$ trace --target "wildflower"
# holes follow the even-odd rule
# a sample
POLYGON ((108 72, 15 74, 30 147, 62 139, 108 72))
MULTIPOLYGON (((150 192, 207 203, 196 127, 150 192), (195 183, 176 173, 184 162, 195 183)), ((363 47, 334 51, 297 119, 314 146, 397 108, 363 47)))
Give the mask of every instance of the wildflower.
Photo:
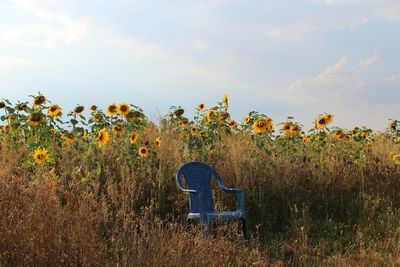
POLYGON ((205 107, 205 103, 200 103, 198 106, 199 110, 204 110, 206 106, 205 107))
POLYGON ((34 99, 33 103, 35 107, 39 106, 45 103, 46 101, 46 100, 45 96, 41 95, 37 96, 35 96, 34 99))
POLYGON ((291 126, 289 132, 290 136, 295 136, 299 135, 301 129, 299 125, 295 124, 291 126))
POLYGON ((318 118, 315 123, 317 128, 320 129, 321 129, 325 127, 327 123, 326 119, 323 115, 322 117, 318 118))
POLYGON ((118 112, 118 108, 116 104, 110 104, 107 108, 106 110, 109 115, 112 116, 116 115, 118 112))
POLYGON ((102 128, 104 129, 100 130, 97 136, 97 139, 98 145, 100 148, 104 146, 108 143, 109 138, 109 134, 106 128, 102 128))
POLYGON ((148 156, 149 152, 147 148, 148 147, 143 146, 139 148, 138 153, 140 157, 144 158, 148 156))
POLYGON ((156 145, 156 147, 160 147, 161 145, 161 138, 159 137, 157 137, 155 141, 156 145))
POLYGON ((118 105, 118 113, 125 116, 129 113, 130 109, 129 105, 125 103, 122 103, 118 105))
POLYGON ((34 160, 37 164, 41 164, 45 163, 48 159, 48 150, 44 148, 40 149, 41 148, 36 148, 38 149, 35 149, 32 156, 34 160))
POLYGON ((122 126, 118 125, 114 125, 112 129, 113 132, 117 135, 118 135, 122 134, 124 130, 122 126))
POLYGON ((189 124, 189 120, 186 118, 182 118, 179 122, 179 126, 181 127, 185 127, 189 124))
POLYGON ((134 133, 131 134, 130 138, 130 142, 131 144, 135 144, 139 138, 139 135, 138 134, 134 132, 134 133))
POLYGON ((228 103, 228 96, 229 95, 225 94, 223 100, 223 105, 227 110, 229 106, 228 103))
POLYGON ((228 123, 228 127, 232 129, 236 128, 237 126, 237 124, 235 120, 230 120, 228 123))
POLYGON ((32 126, 38 126, 42 123, 44 115, 40 113, 35 113, 31 114, 28 118, 28 123, 32 126))
POLYGON ((303 137, 303 143, 306 144, 310 142, 311 140, 311 136, 309 135, 307 135, 303 137))
POLYGON ((59 105, 53 104, 55 105, 51 105, 48 109, 48 116, 52 118, 59 117, 63 116, 62 115, 61 108, 59 105))

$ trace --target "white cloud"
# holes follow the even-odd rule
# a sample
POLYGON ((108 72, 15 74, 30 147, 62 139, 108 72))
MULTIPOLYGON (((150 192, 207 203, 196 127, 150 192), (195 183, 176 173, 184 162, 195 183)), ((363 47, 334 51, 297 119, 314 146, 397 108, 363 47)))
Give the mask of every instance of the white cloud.
POLYGON ((89 26, 84 20, 74 19, 67 15, 62 13, 53 12, 39 6, 37 0, 14 0, 15 5, 35 17, 39 20, 38 24, 12 29, 8 29, 0 32, 0 39, 19 45, 34 46, 39 46, 41 45, 47 48, 53 48, 58 43, 63 43, 67 45, 71 45, 80 42, 88 36, 89 30, 89 26))
POLYGON ((378 15, 390 21, 391 21, 395 22, 400 21, 400 2, 397 1, 397 3, 389 4, 387 4, 381 7, 378 11, 378 15))
POLYGON ((26 59, 8 59, 0 58, 0 71, 2 71, 12 69, 18 67, 27 66, 32 65, 37 63, 37 61, 26 59))
POLYGON ((160 46, 153 44, 149 44, 131 37, 111 36, 101 38, 102 43, 107 45, 114 46, 127 50, 128 54, 134 57, 144 57, 146 56, 162 60, 167 59, 168 56, 167 53, 162 50, 160 46))
POLYGON ((379 59, 379 54, 378 50, 374 50, 366 59, 362 60, 359 62, 359 66, 362 68, 365 68, 374 63, 379 59))
POLYGON ((316 31, 317 27, 308 23, 304 22, 296 22, 298 23, 294 23, 282 26, 273 27, 267 32, 267 36, 270 38, 275 39, 286 41, 291 40, 297 40, 301 39, 305 36, 315 31, 316 31))
POLYGON ((400 82, 400 73, 398 74, 393 74, 386 78, 385 81, 388 82, 400 82))
POLYGON ((194 49, 202 52, 206 51, 208 48, 207 44, 204 42, 199 40, 195 40, 197 41, 194 41, 193 45, 194 49))

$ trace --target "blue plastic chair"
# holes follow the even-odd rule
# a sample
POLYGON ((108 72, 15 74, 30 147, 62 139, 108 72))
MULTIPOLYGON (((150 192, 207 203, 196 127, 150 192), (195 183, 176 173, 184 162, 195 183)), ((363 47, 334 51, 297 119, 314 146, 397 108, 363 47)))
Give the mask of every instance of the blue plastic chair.
POLYGON ((218 173, 213 168, 202 162, 190 162, 185 164, 177 171, 176 178, 179 188, 184 192, 189 194, 189 212, 187 219, 189 222, 194 219, 199 219, 203 227, 203 234, 208 239, 210 226, 211 222, 215 224, 216 219, 220 218, 228 220, 235 219, 240 219, 242 224, 243 236, 245 240, 249 240, 249 235, 247 227, 247 223, 245 218, 244 199, 244 194, 242 190, 225 187, 222 179, 218 173), (216 178, 219 186, 225 193, 235 193, 237 201, 237 209, 233 211, 216 212, 215 209, 212 193, 211 179, 213 176, 216 178), (183 187, 181 176, 183 176, 186 182, 187 189, 183 187))

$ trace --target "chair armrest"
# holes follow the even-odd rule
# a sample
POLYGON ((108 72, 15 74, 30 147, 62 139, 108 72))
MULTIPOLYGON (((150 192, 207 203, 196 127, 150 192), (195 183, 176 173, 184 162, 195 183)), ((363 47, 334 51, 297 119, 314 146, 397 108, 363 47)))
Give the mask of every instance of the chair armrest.
POLYGON ((235 193, 235 194, 237 201, 237 210, 242 212, 244 214, 245 211, 244 206, 244 193, 241 189, 233 188, 228 188, 224 186, 220 186, 220 187, 224 192, 229 193, 235 193))
POLYGON ((198 194, 199 192, 195 190, 188 189, 182 188, 180 186, 180 190, 182 190, 184 192, 189 194, 190 193, 194 194, 198 194))

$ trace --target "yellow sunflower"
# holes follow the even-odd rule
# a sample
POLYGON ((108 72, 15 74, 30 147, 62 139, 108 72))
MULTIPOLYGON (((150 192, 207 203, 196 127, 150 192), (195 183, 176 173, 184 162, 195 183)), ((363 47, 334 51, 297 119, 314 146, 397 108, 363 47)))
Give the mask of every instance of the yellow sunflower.
POLYGON ((189 120, 186 118, 182 118, 179 122, 179 126, 181 127, 185 127, 189 124, 189 120))
POLYGON ((333 115, 331 114, 325 114, 324 116, 326 123, 327 124, 331 123, 333 119, 333 115))
POLYGON ((32 126, 39 126, 42 122, 44 117, 43 114, 39 113, 35 113, 31 114, 28 118, 28 123, 32 126))
POLYGON ((118 135, 122 134, 124 130, 122 126, 118 125, 114 125, 112 129, 113 133, 117 135, 118 135))
POLYGON ((59 105, 53 104, 55 105, 51 105, 48 109, 48 116, 51 118, 60 117, 62 116, 61 107, 59 105))
POLYGON ((33 102, 34 106, 36 107, 41 105, 45 103, 46 101, 46 97, 42 95, 38 95, 40 96, 35 96, 33 102))
POLYGON ((0 103, 0 109, 2 109, 6 107, 6 105, 2 100, 0 103))
POLYGON ((205 103, 200 103, 198 106, 199 110, 204 110, 206 106, 205 103))
POLYGON ((290 136, 295 136, 299 135, 301 128, 299 125, 295 124, 291 126, 290 129, 290 136))
POLYGON ((109 134, 106 128, 102 128, 104 129, 100 130, 97 136, 97 139, 98 145, 100 148, 104 146, 108 143, 109 138, 109 134))
POLYGON ((226 120, 230 118, 230 114, 225 112, 223 114, 222 112, 220 116, 219 117, 219 122, 222 123, 226 121, 226 120))
POLYGON ((140 157, 144 158, 148 156, 149 152, 147 148, 148 147, 143 146, 139 148, 138 153, 140 157))
POLYGON ((40 149, 41 148, 36 148, 38 149, 35 149, 32 156, 34 160, 37 164, 42 164, 46 162, 47 162, 48 158, 48 150, 44 148, 40 149))
POLYGON ((102 122, 103 118, 103 115, 99 113, 96 114, 92 117, 93 121, 98 122, 102 122))
POLYGON ((286 123, 284 123, 281 128, 281 133, 282 131, 283 135, 288 136, 290 136, 290 131, 291 127, 290 124, 286 123))
POLYGON ((194 136, 198 134, 198 127, 196 126, 192 126, 191 130, 191 134, 194 136))
POLYGON ((96 111, 97 110, 97 106, 95 105, 91 105, 89 109, 92 111, 96 111))
POLYGON ((161 137, 157 137, 155 141, 156 147, 160 147, 161 145, 161 137))
POLYGON ((249 124, 251 120, 250 114, 249 116, 248 114, 245 118, 246 125, 247 124, 249 124))
POLYGON ((139 138, 139 134, 138 134, 134 132, 134 133, 131 134, 130 138, 130 142, 131 144, 135 144, 139 138))
POLYGON ((118 112, 118 108, 116 104, 110 104, 107 108, 106 110, 109 115, 112 116, 116 115, 118 112))
POLYGON ((306 144, 310 142, 311 140, 311 136, 309 135, 307 135, 303 137, 303 143, 306 144))
POLYGON ((266 131, 267 129, 267 123, 266 119, 259 119, 257 120, 253 123, 252 128, 255 133, 262 133, 266 131))
POLYGON ((178 110, 177 108, 174 112, 174 114, 178 117, 184 114, 184 109, 180 108, 178 110))
POLYGON ((228 96, 226 93, 223 98, 223 105, 226 109, 227 108, 229 107, 228 102, 228 96))
POLYGON ((334 135, 336 139, 341 140, 345 137, 345 134, 342 129, 337 129, 339 130, 334 131, 334 135))
POLYGON ((19 103, 16 107, 16 109, 20 111, 24 111, 27 107, 27 103, 19 103))
POLYGON ((118 105, 118 113, 125 116, 129 113, 130 109, 129 105, 125 103, 122 103, 118 105))
POLYGON ((327 124, 326 119, 323 115, 322 117, 318 118, 315 123, 317 128, 320 129, 324 128, 326 125, 327 124))
POLYGON ((74 109, 74 113, 77 114, 79 114, 83 112, 84 110, 84 106, 78 106, 74 109))
POLYGON ((237 127, 237 124, 235 120, 230 120, 227 125, 228 125, 229 128, 233 129, 237 127))

